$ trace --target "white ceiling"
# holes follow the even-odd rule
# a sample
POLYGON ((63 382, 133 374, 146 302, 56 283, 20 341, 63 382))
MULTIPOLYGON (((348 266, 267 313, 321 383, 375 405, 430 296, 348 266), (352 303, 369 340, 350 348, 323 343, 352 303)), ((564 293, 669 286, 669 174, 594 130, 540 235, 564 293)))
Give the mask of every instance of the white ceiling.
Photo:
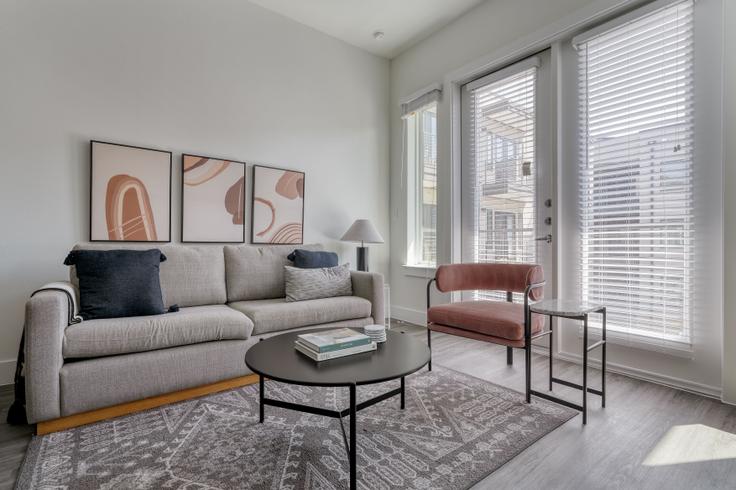
POLYGON ((486 0, 249 0, 253 3, 363 49, 381 56, 392 58, 402 51, 486 0), (374 39, 373 34, 376 30, 384 32, 384 37, 379 40, 374 39))

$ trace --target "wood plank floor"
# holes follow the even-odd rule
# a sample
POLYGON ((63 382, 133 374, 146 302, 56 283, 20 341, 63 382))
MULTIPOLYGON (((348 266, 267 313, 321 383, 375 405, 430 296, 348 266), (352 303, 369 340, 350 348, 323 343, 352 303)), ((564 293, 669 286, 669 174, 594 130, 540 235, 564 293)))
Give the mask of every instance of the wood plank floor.
MULTIPOLYGON (((589 396, 589 424, 583 428, 579 415, 532 446, 474 487, 478 489, 504 488, 527 489, 595 489, 599 488, 660 489, 736 488, 736 408, 711 399, 610 373, 607 378, 608 397, 606 409, 601 409, 598 397, 589 396)), ((505 348, 440 334, 433 334, 433 362, 519 391, 523 390, 523 358, 518 350, 513 368, 506 366, 505 348)), ((29 427, 11 427, 4 423, 8 407, 12 399, 12 387, 0 387, 0 488, 12 488, 32 431, 29 427)), ((546 392, 547 357, 535 355, 533 363, 534 387, 546 392)), ((555 361, 555 375, 580 382, 582 376, 580 367, 564 361, 555 361)), ((396 322, 393 327, 425 340, 427 332, 422 328, 396 322)), ((579 400, 580 391, 556 386, 555 392, 572 400, 579 400)), ((593 387, 599 387, 599 372, 591 369, 589 375, 593 387)))

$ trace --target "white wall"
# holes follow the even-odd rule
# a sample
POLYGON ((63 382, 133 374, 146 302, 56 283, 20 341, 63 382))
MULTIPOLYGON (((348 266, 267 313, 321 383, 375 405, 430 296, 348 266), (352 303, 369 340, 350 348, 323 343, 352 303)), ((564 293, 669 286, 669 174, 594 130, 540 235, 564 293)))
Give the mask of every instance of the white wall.
MULTIPOLYGON (((388 241, 388 130, 389 62, 241 0, 161 0, 145 2, 82 0, 5 0, 0 3, 0 225, 0 384, 11 383, 26 297, 46 281, 66 278, 63 259, 73 243, 88 239, 89 139, 98 139, 174 151, 172 239, 179 240, 180 152, 187 152, 305 170, 306 176, 305 242, 326 242, 353 263, 353 246, 336 242, 355 218, 370 218, 388 241)), ((388 245, 373 247, 372 269, 388 272, 388 245)))
POLYGON ((725 251, 725 312, 723 352, 723 400, 736 405, 736 300, 736 249, 736 194, 733 190, 736 179, 736 49, 736 1, 726 0, 724 4, 723 26, 724 34, 723 47, 724 61, 724 125, 723 129, 724 141, 724 186, 726 190, 724 194, 725 251))
MULTIPOLYGON (((391 66, 391 263, 392 311, 394 315, 411 321, 424 322, 426 278, 410 276, 404 266, 406 243, 406 197, 401 185, 401 150, 402 132, 398 109, 400 99, 434 82, 444 82, 445 93, 438 109, 438 237, 439 263, 447 263, 453 260, 452 223, 454 208, 452 189, 453 176, 452 159, 458 157, 453 152, 453 119, 458 106, 452 103, 453 93, 451 81, 474 70, 488 69, 524 46, 536 45, 539 49, 559 32, 581 30, 586 19, 610 17, 643 2, 619 0, 537 2, 533 0, 495 0, 483 4, 393 60, 391 66)), ((691 360, 629 348, 612 347, 609 352, 609 362, 632 374, 713 394, 721 392, 721 328, 722 304, 720 298, 712 303, 719 308, 713 317, 716 321, 697 333, 695 351, 691 360)), ((561 199, 557 215, 561 228, 557 230, 557 246, 561 251, 557 266, 561 271, 575 268, 575 259, 563 251, 571 245, 562 241, 568 231, 563 224, 576 210, 569 207, 570 200, 561 199)), ((716 257, 723 253, 720 225, 716 223, 703 238, 716 257)), ((577 332, 571 331, 559 339, 558 350, 570 356, 579 350, 577 332)), ((725 354, 724 363, 731 363, 731 372, 736 372, 736 322, 731 322, 731 347, 725 354)), ((575 118, 572 99, 563 98, 558 117, 559 126, 564 127, 566 115, 575 118)), ((559 274, 556 295, 569 297, 572 282, 569 277, 559 274)), ((716 138, 700 140, 718 145, 712 154, 720 158, 721 140, 717 120, 709 126, 716 132, 716 138)), ((717 38, 714 51, 709 58, 699 60, 696 68, 720 62, 717 38)), ((698 9, 711 11, 721 6, 721 0, 700 0, 698 9)), ((712 290, 714 294, 720 295, 721 270, 712 269, 710 278, 717 285, 712 290)), ((713 88, 716 114, 720 84, 717 69, 709 89, 713 88)), ((570 169, 561 164, 558 168, 558 182, 564 182, 570 169)), ((733 79, 734 55, 726 50, 726 64, 733 79)), ((732 264, 733 272, 726 277, 727 285, 730 277, 732 290, 736 290, 736 265, 732 264)), ((717 13, 708 20, 713 23, 713 35, 717 35, 720 29, 717 13)), ((559 79, 560 96, 567 97, 562 89, 570 80, 559 79)), ((736 398, 736 374, 732 378, 732 400, 736 398)), ((560 140, 559 156, 565 157, 565 142, 560 140)), ((727 225, 736 228, 735 219, 726 215, 727 225)), ((559 193, 568 192, 574 198, 578 190, 564 188, 559 193)), ((710 206, 720 198, 720 193, 714 192, 710 206)), ((731 132, 725 134, 733 134, 736 124, 731 120, 731 132)), ((736 231, 731 230, 732 240, 736 241, 736 231)), ((727 190, 734 179, 726 179, 727 190)), ((736 316, 735 308, 730 316, 736 316)))
MULTIPOLYGON (((556 0, 552 2, 541 2, 533 0, 494 0, 483 3, 433 35, 394 58, 391 63, 391 249, 391 275, 392 315, 414 322, 423 322, 426 299, 426 276, 433 277, 433 272, 419 271, 419 277, 407 274, 417 274, 417 271, 407 271, 403 266, 406 260, 406 200, 401 178, 402 128, 399 113, 399 100, 435 82, 443 82, 446 75, 515 42, 529 34, 559 21, 590 2, 586 0, 556 0)), ((451 263, 451 194, 450 183, 451 171, 450 98, 446 93, 438 108, 438 262, 451 263)))

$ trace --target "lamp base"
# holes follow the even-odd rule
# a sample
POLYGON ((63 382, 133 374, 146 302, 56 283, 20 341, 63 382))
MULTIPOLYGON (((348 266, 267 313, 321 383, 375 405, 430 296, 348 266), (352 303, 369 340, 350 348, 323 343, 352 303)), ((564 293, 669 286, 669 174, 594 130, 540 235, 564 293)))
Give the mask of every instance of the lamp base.
POLYGON ((368 271, 368 248, 364 246, 360 246, 362 247, 357 247, 356 266, 358 271, 368 271))

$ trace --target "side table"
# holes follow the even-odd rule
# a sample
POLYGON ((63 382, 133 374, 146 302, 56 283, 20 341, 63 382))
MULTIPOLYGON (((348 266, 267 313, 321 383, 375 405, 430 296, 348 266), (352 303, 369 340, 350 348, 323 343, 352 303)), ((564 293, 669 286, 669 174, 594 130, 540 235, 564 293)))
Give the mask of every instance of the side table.
POLYGON ((587 424, 587 394, 591 393, 601 397, 602 406, 605 407, 606 338, 606 307, 569 300, 552 299, 539 302, 530 306, 530 312, 549 316, 549 330, 536 334, 534 338, 549 335, 549 391, 553 390, 553 383, 557 383, 583 391, 582 406, 575 404, 552 395, 531 389, 531 394, 572 408, 581 411, 583 424, 587 424), (553 376, 553 317, 581 320, 583 324, 583 381, 582 385, 558 378, 553 376), (588 387, 587 382, 588 353, 599 346, 602 350, 601 379, 601 391, 588 387), (600 341, 588 345, 588 319, 590 314, 602 314, 602 336, 600 341))

